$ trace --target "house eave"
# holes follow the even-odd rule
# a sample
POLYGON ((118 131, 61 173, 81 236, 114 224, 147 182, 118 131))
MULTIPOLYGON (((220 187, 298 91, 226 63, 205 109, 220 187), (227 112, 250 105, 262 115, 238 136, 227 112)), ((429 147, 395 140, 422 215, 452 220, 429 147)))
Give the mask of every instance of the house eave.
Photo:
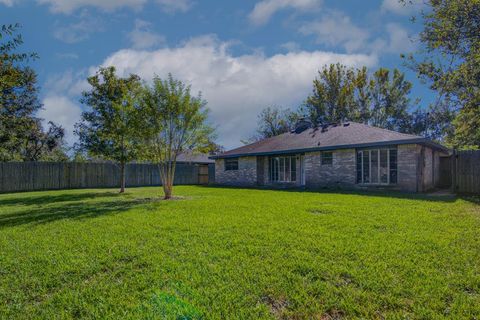
POLYGON ((262 152, 251 152, 222 155, 222 154, 209 157, 209 159, 217 159, 232 158, 252 156, 261 156, 276 155, 298 153, 321 151, 328 151, 332 150, 345 149, 364 148, 373 147, 394 145, 411 144, 419 144, 448 153, 449 149, 443 146, 428 139, 424 138, 415 138, 413 139, 394 140, 375 142, 371 143, 351 144, 320 147, 281 150, 262 152))

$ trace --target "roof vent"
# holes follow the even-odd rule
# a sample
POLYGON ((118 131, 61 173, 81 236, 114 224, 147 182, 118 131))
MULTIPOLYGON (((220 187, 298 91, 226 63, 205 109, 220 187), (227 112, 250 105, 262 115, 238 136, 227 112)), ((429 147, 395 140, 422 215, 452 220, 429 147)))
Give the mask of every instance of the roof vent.
POLYGON ((298 120, 295 126, 294 132, 298 134, 312 127, 312 123, 308 120, 304 118, 302 118, 298 120))
POLYGON ((342 124, 344 125, 342 126, 347 127, 351 124, 347 122, 347 123, 342 124))

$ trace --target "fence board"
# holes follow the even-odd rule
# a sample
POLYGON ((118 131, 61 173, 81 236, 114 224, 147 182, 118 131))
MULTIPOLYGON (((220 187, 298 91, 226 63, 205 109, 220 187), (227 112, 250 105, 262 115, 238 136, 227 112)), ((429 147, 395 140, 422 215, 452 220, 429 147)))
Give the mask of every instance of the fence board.
POLYGON ((454 183, 454 190, 459 193, 480 194, 480 151, 460 151, 454 155, 451 161, 454 161, 453 170, 452 174, 454 177, 453 181, 454 183))
MULTIPOLYGON (((101 188, 119 187, 120 181, 119 177, 120 171, 119 167, 115 164, 111 163, 85 163, 63 162, 5 162, 0 164, 0 193, 24 191, 49 190, 56 189, 101 188)), ((132 163, 126 166, 126 187, 143 186, 157 186, 161 185, 160 177, 157 165, 132 163)), ((177 163, 176 172, 174 181, 174 185, 199 184, 199 165, 191 163, 177 163)), ((214 172, 214 167, 209 166, 209 173, 214 172)))

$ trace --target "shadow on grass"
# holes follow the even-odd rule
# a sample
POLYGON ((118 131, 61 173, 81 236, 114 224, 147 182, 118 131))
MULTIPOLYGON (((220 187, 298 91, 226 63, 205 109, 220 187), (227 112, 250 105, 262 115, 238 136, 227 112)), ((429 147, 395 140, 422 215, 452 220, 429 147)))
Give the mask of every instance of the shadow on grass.
POLYGON ((91 200, 97 198, 117 197, 123 194, 116 192, 87 192, 85 193, 78 193, 73 194, 69 193, 64 193, 52 195, 42 195, 20 196, 21 197, 14 196, 10 198, 4 199, 0 199, 0 206, 17 205, 46 205, 54 203, 63 202, 71 202, 78 201, 91 200))
POLYGON ((66 204, 61 202, 57 205, 35 207, 9 214, 0 215, 0 228, 10 227, 29 224, 42 224, 56 221, 64 219, 82 219, 93 218, 101 216, 117 214, 124 212, 134 207, 154 201, 146 199, 137 199, 133 200, 100 201, 92 202, 79 202, 66 204))
POLYGON ((462 199, 476 204, 480 204, 480 197, 476 196, 440 195, 434 195, 422 193, 412 193, 390 190, 352 190, 332 188, 321 188, 317 189, 309 188, 297 188, 299 187, 290 188, 254 187, 242 187, 218 185, 205 185, 201 187, 216 189, 217 188, 223 189, 266 190, 293 193, 305 193, 328 194, 351 195, 356 195, 360 196, 393 198, 411 200, 453 203, 458 199, 462 199))

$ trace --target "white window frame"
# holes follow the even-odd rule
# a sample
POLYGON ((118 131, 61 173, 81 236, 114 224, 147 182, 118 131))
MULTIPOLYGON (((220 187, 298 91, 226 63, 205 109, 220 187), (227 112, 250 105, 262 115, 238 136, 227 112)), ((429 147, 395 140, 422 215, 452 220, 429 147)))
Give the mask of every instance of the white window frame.
MULTIPOLYGON (((361 166, 361 182, 357 182, 358 184, 365 185, 391 185, 390 176, 391 169, 390 166, 390 154, 391 150, 396 150, 398 149, 390 147, 388 148, 380 148, 364 149, 356 150, 355 158, 358 162, 358 155, 360 152, 361 166), (381 178, 380 171, 381 173, 380 156, 380 150, 387 150, 387 182, 381 182, 381 178), (371 182, 372 178, 372 151, 377 151, 377 166, 378 182, 371 182), (369 152, 369 182, 364 182, 365 179, 364 174, 364 152, 369 152)), ((398 150, 397 152, 397 182, 398 184, 398 150)), ((356 165, 356 179, 357 177, 357 167, 356 165)))
POLYGON ((271 182, 274 183, 296 183, 298 178, 297 165, 297 157, 296 155, 294 156, 274 156, 269 158, 269 177, 271 182), (275 178, 273 163, 277 158, 278 160, 278 170, 277 172, 278 178, 276 181, 275 178), (293 158, 295 161, 295 180, 292 179, 292 168, 291 164, 293 158), (284 159, 283 172, 283 180, 280 179, 281 176, 280 171, 280 165, 282 157, 284 159), (289 179, 286 179, 287 175, 287 168, 286 163, 288 158, 289 175, 289 179))

